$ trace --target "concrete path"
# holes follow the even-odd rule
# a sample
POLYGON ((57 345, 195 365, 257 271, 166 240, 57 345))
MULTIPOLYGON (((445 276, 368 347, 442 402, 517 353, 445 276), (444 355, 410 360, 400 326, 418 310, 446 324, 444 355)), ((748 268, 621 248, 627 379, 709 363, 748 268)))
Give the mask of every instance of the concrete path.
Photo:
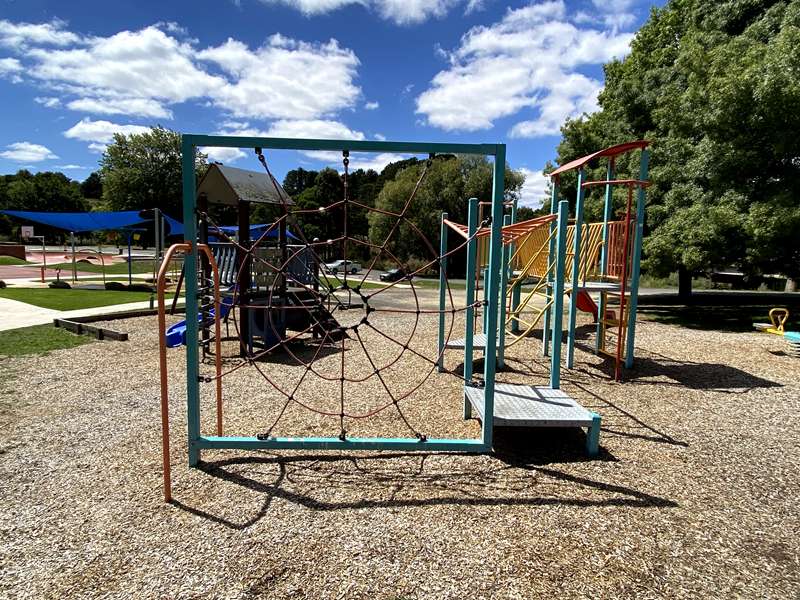
MULTIPOLYGON (((149 301, 138 302, 108 306, 90 308, 68 311, 60 311, 43 308, 14 300, 0 298, 0 331, 11 330, 35 325, 52 324, 54 318, 69 318, 109 314, 128 311, 146 309, 150 307, 149 301)), ((178 300, 178 305, 183 306, 183 298, 178 300)))
POLYGON ((0 298, 0 331, 32 326, 50 322, 58 315, 60 311, 39 307, 19 301, 4 298, 0 298))

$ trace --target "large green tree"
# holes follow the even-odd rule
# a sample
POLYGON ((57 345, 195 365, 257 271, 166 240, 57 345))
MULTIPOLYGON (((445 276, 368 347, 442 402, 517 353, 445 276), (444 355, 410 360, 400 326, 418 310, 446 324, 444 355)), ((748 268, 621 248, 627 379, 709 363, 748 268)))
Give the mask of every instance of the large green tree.
MULTIPOLYGON (((451 220, 463 223, 467 220, 467 198, 476 197, 482 201, 491 200, 492 184, 492 166, 484 157, 464 156, 437 156, 429 165, 416 194, 404 214, 405 218, 398 221, 397 217, 381 212, 369 212, 369 237, 373 244, 381 245, 388 239, 387 249, 402 261, 428 262, 439 253, 440 217, 442 212, 447 212, 451 220), (428 248, 417 230, 423 234, 432 247, 428 248)), ((403 212, 425 168, 425 162, 415 161, 396 173, 393 179, 386 182, 375 200, 376 208, 389 213, 399 214, 403 212)), ((518 195, 524 181, 522 174, 507 167, 505 174, 506 199, 510 200, 518 195)), ((463 272, 461 261, 463 253, 458 253, 450 262, 454 272, 463 272)))
MULTIPOLYGON (((174 218, 180 217, 182 204, 181 137, 180 133, 158 126, 145 133, 135 134, 114 134, 114 141, 105 151, 100 161, 103 199, 112 210, 138 210, 158 207, 174 218)), ((197 150, 195 161, 198 176, 206 169, 206 156, 197 150)))
MULTIPOLYGON (((60 172, 40 172, 33 174, 26 170, 20 170, 16 174, 0 176, 0 209, 51 212, 78 212, 87 210, 87 204, 82 195, 79 183, 70 179, 60 172)), ((20 223, 8 217, 0 216, 0 232, 8 237, 20 223)), ((56 234, 58 230, 43 226, 37 226, 37 230, 49 236, 56 234)))
MULTIPOLYGON (((672 0, 662 8, 653 10, 649 20, 636 35, 629 57, 605 66, 606 86, 599 99, 601 111, 566 123, 558 151, 560 163, 608 145, 640 137, 652 141, 651 180, 648 196, 644 267, 660 275, 677 269, 684 274, 734 265, 748 273, 780 273, 794 279, 800 276, 800 42, 800 1, 736 0, 713 2, 698 0, 672 0)), ((599 216, 599 196, 588 203, 589 216, 599 216)), ((623 160, 619 169, 635 175, 635 166, 623 160)))

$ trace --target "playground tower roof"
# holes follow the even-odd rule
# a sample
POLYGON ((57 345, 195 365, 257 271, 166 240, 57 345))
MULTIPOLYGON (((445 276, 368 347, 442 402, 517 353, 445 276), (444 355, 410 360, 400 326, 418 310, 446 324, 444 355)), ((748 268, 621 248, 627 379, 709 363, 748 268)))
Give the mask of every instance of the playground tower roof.
POLYGON ((196 190, 199 197, 205 193, 210 203, 230 205, 236 205, 241 201, 258 203, 281 204, 281 194, 288 205, 292 203, 291 199, 278 183, 273 184, 266 173, 246 170, 212 163, 196 190))
POLYGON ((582 168, 592 161, 604 157, 614 157, 631 151, 637 149, 644 149, 649 145, 649 141, 643 140, 628 142, 612 146, 583 157, 575 159, 557 168, 548 175, 552 178, 557 177, 562 173, 582 168))

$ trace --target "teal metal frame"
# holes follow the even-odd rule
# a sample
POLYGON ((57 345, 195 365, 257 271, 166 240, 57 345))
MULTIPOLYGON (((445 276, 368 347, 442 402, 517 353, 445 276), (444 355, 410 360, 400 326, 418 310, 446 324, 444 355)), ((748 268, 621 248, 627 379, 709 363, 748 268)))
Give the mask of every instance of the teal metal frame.
MULTIPOLYGON (((470 198, 468 202, 468 238, 466 268, 466 301, 464 349, 463 376, 466 383, 471 382, 473 373, 474 332, 475 310, 473 306, 475 299, 475 289, 477 254, 477 239, 474 237, 477 231, 479 203, 477 198, 470 198)), ((472 414, 471 404, 465 394, 463 415, 465 420, 471 418, 472 414)), ((443 321, 443 312, 440 317, 443 321)))
MULTIPOLYGON (((197 319, 187 319, 186 346, 188 456, 190 466, 199 465, 202 449, 247 449, 252 450, 275 449, 392 450, 428 451, 487 452, 492 449, 494 418, 494 399, 499 292, 502 246, 501 233, 503 213, 506 149, 504 144, 466 144, 349 140, 329 140, 220 136, 185 134, 182 139, 183 214, 186 240, 195 247, 197 243, 195 152, 198 147, 258 148, 269 150, 335 151, 420 154, 444 153, 488 155, 494 157, 492 195, 492 215, 487 289, 486 324, 486 349, 484 361, 484 415, 480 439, 429 439, 422 441, 416 438, 337 438, 325 437, 260 439, 256 437, 228 436, 205 436, 201 434, 198 323, 197 319)), ((186 277, 186 314, 198 313, 197 284, 195 277, 186 277)), ((187 252, 185 259, 185 273, 197 272, 197 252, 187 252)))
POLYGON ((583 208, 585 196, 585 189, 582 185, 586 179, 585 171, 582 167, 578 172, 575 214, 575 224, 573 246, 573 256, 571 290, 569 307, 567 356, 566 363, 568 368, 573 368, 574 364, 575 329, 576 325, 578 296, 580 284, 579 278, 580 272, 580 253, 583 229, 583 208))
MULTIPOLYGON (((550 341, 549 337, 550 333, 552 307, 548 307, 545 311, 543 318, 542 351, 544 356, 548 356, 550 351, 550 341)), ((560 208, 558 199, 559 191, 559 184, 557 180, 551 180, 551 214, 556 214, 560 208)), ((548 252, 548 262, 555 254, 556 244, 556 240, 552 235, 554 230, 559 224, 552 221, 549 227, 550 237, 548 252)), ((554 274, 548 271, 547 276, 546 292, 552 293, 554 274)), ((563 254, 558 254, 558 260, 563 260, 563 254)))
POLYGON ((569 208, 567 200, 563 200, 558 203, 558 210, 557 229, 555 245, 557 249, 555 273, 553 281, 552 328, 552 346, 551 355, 550 388, 555 389, 560 389, 560 380, 561 358, 563 327, 563 306, 566 263, 565 258, 569 208))
POLYGON ((448 239, 448 227, 445 222, 448 218, 448 213, 443 212, 441 216, 440 233, 440 249, 439 272, 439 311, 438 334, 438 353, 437 368, 440 373, 444 371, 445 331, 445 324, 444 313, 446 306, 446 279, 448 239))
MULTIPOLYGON (((635 336, 636 316, 638 308, 638 298, 640 274, 641 253, 642 249, 646 191, 644 186, 639 186, 637 196, 636 223, 630 287, 631 291, 628 299, 629 305, 628 324, 627 328, 625 366, 629 368, 633 367, 635 336)), ((641 152, 639 181, 646 181, 648 176, 650 151, 645 148, 641 152)))
MULTIPOLYGON (((499 305, 499 326, 497 351, 498 355, 497 364, 497 368, 501 369, 505 368, 505 336, 506 306, 506 296, 509 273, 509 264, 512 254, 512 248, 511 244, 503 245, 502 258, 501 262, 502 266, 501 271, 499 305)), ((512 215, 504 215, 503 226, 512 224, 512 215)))

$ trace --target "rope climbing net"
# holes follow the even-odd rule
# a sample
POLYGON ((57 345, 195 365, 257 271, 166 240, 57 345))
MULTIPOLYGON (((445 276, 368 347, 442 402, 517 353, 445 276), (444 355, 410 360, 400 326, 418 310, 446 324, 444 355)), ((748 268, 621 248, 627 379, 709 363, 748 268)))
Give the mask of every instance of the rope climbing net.
MULTIPOLYGON (((222 372, 202 379, 206 382, 220 381, 241 369, 250 368, 266 382, 269 394, 277 393, 279 400, 268 419, 264 419, 256 435, 258 440, 270 440, 292 404, 324 418, 337 419, 339 440, 348 440, 348 423, 392 410, 403 425, 421 443, 428 438, 404 411, 404 403, 427 382, 440 362, 441 354, 435 343, 416 342, 421 333, 433 329, 433 320, 443 314, 448 320, 446 335, 449 341, 459 314, 482 303, 459 306, 445 272, 443 279, 448 301, 446 309, 434 308, 413 278, 439 266, 449 256, 463 250, 484 228, 442 255, 410 216, 410 211, 428 175, 434 155, 419 165, 419 177, 399 211, 373 206, 352 196, 349 151, 342 151, 342 197, 331 204, 313 209, 298 207, 274 178, 263 150, 256 148, 256 154, 278 200, 279 215, 255 240, 235 239, 224 231, 206 211, 197 211, 221 240, 237 248, 238 281, 249 281, 251 273, 267 284, 255 294, 253 286, 234 286, 230 316, 238 341, 239 358, 227 360, 222 372), (317 215, 336 223, 337 235, 327 240, 307 239, 301 225, 305 218, 317 215), (355 216, 383 220, 385 233, 378 242, 353 233, 352 221, 355 216), (395 243, 400 236, 412 236, 417 250, 426 256, 412 268, 395 250, 395 243), (299 376, 292 378, 270 372, 263 359, 282 353, 299 376), (402 270, 406 277, 379 285, 369 277, 388 263, 402 270), (353 385, 370 385, 370 406, 352 407, 349 401, 353 385), (340 256, 341 273, 326 270, 323 254, 340 256), (360 256, 368 256, 363 272, 351 267, 360 256), (320 389, 335 390, 336 398, 320 399, 320 389), (389 319, 402 319, 402 327, 389 327, 389 319), (287 231, 301 242, 288 244, 287 231), (296 266, 301 259, 306 268, 300 273, 296 266), (413 368, 401 368, 410 361, 413 368)), ((443 371, 464 380, 455 370, 443 371)))

